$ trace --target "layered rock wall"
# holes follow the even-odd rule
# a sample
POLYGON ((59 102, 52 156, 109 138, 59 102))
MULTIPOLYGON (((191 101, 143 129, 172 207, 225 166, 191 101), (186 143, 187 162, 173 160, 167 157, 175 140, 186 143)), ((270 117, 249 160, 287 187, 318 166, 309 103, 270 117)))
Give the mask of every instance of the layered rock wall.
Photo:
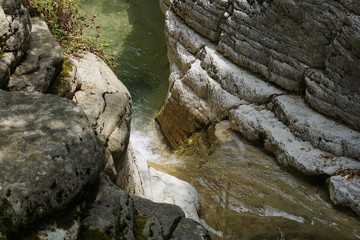
MULTIPOLYGON (((166 101, 156 118, 164 134, 172 146, 177 148, 192 134, 214 122, 229 118, 233 130, 240 132, 249 139, 262 142, 267 150, 273 152, 281 163, 295 168, 306 174, 331 176, 340 168, 360 168, 360 127, 359 123, 360 115, 360 53, 360 23, 359 8, 354 2, 333 0, 324 2, 309 0, 304 1, 270 0, 217 0, 213 1, 201 0, 174 0, 171 3, 162 0, 161 5, 166 17, 165 33, 168 45, 168 55, 171 71, 169 93, 166 101)), ((359 211, 358 193, 356 192, 345 200, 334 202, 352 206, 354 210, 359 211)), ((332 199, 336 199, 333 193, 340 192, 331 190, 332 199)), ((332 184, 338 190, 340 185, 332 184)), ((345 193, 349 189, 341 188, 345 193)))

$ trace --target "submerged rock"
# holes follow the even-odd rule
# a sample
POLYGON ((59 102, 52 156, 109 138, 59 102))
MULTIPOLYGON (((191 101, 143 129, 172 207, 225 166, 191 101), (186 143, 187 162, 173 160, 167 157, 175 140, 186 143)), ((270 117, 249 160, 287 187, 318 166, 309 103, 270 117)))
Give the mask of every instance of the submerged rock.
POLYGON ((15 227, 31 223, 38 219, 49 215, 57 211, 62 210, 79 197, 86 187, 95 182, 105 165, 105 149, 95 134, 85 115, 81 109, 71 101, 51 95, 45 95, 37 93, 12 93, 0 91, 0 98, 0 179, 0 199, 7 202, 6 212, 2 210, 2 214, 10 217, 15 227))

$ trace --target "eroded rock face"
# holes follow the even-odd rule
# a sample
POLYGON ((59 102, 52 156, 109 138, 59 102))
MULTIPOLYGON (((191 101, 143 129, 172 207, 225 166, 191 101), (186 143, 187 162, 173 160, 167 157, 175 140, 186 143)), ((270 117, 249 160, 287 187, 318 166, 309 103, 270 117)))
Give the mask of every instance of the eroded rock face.
POLYGON ((0 98, 0 190, 1 199, 8 202, 7 212, 12 218, 12 222, 17 225, 27 224, 64 208, 81 194, 85 187, 95 182, 105 165, 105 149, 97 137, 82 110, 71 101, 51 95, 45 95, 37 93, 12 93, 0 91, 0 98))
POLYGON ((131 106, 132 102, 130 94, 126 88, 106 64, 99 58, 93 54, 89 53, 85 53, 82 58, 75 61, 77 68, 77 79, 80 86, 78 91, 74 95, 73 100, 82 108, 89 119, 102 142, 111 153, 113 158, 116 169, 119 170, 125 158, 130 134, 131 106))
POLYGON ((4 0, 0 2, 0 87, 3 87, 9 81, 10 74, 13 70, 15 66, 21 59, 26 51, 28 47, 29 36, 31 28, 30 17, 29 12, 27 6, 28 5, 26 0, 4 0))

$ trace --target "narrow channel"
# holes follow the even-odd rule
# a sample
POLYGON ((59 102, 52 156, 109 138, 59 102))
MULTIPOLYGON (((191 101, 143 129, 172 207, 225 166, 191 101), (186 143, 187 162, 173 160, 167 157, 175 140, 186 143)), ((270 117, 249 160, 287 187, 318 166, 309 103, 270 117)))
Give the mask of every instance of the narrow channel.
POLYGON ((322 182, 317 179, 310 179, 278 165, 273 157, 262 149, 245 140, 238 134, 227 130, 227 122, 222 122, 214 128, 221 140, 217 147, 211 150, 211 154, 195 156, 182 156, 173 153, 166 148, 155 125, 154 117, 161 106, 167 94, 169 70, 166 53, 166 44, 164 34, 164 17, 159 8, 158 0, 82 0, 82 10, 90 15, 97 14, 97 22, 101 27, 102 37, 111 43, 109 50, 120 54, 120 64, 116 72, 120 80, 127 86, 133 97, 133 111, 131 141, 135 151, 144 156, 152 167, 175 176, 192 184, 198 191, 201 203, 200 216, 203 224, 208 227, 215 239, 360 239, 359 219, 350 210, 333 208, 322 182))

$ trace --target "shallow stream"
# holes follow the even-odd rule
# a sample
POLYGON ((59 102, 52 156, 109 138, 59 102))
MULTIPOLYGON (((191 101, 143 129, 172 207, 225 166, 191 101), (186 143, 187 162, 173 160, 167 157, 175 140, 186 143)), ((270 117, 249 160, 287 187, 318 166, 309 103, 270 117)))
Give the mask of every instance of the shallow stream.
POLYGON ((167 95, 169 70, 166 54, 166 44, 163 32, 164 26, 164 17, 159 8, 158 0, 82 0, 82 10, 90 15, 97 14, 97 22, 101 27, 102 37, 111 43, 109 50, 120 54, 120 65, 116 71, 117 75, 130 91, 133 98, 133 114, 131 140, 133 147, 147 159, 150 166, 175 176, 192 184, 198 191, 201 203, 200 217, 216 239, 360 239, 360 229, 359 218, 350 211, 332 207, 324 183, 318 179, 306 178, 297 173, 279 166, 273 156, 242 138, 239 134, 226 130, 227 124, 223 122, 217 126, 216 130, 219 140, 217 145, 208 156, 185 157, 174 154, 166 148, 155 125, 154 118, 167 95))

